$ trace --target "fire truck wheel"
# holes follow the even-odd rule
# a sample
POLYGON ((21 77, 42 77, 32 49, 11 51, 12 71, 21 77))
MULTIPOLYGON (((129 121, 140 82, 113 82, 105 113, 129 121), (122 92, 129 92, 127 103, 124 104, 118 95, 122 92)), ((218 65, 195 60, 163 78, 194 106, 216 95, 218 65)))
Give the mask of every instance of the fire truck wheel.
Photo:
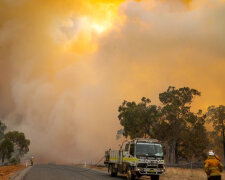
POLYGON ((135 180, 135 177, 132 173, 131 168, 128 168, 127 171, 127 175, 126 173, 127 180, 135 180))
POLYGON ((114 167, 113 169, 113 165, 110 165, 108 169, 108 171, 111 177, 116 177, 117 175, 117 171, 114 167))
POLYGON ((151 175, 151 180, 159 180, 159 175, 151 175))

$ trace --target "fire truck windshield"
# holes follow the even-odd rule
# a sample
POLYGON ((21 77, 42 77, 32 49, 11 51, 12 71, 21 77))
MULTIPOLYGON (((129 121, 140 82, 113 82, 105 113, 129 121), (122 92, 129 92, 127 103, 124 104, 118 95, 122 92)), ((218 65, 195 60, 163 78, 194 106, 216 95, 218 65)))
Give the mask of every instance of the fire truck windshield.
POLYGON ((149 143, 137 143, 136 146, 136 155, 139 156, 161 156, 162 158, 163 154, 163 149, 161 144, 149 143))

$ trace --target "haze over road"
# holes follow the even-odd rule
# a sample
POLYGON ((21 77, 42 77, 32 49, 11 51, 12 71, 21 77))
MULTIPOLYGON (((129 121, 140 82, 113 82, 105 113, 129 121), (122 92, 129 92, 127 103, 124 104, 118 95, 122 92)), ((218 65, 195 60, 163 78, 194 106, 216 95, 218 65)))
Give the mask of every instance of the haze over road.
POLYGON ((95 170, 89 170, 82 168, 73 166, 59 165, 35 165, 26 175, 24 179, 25 180, 124 180, 127 178, 120 176, 122 177, 118 177, 114 178, 109 176, 107 172, 95 170))

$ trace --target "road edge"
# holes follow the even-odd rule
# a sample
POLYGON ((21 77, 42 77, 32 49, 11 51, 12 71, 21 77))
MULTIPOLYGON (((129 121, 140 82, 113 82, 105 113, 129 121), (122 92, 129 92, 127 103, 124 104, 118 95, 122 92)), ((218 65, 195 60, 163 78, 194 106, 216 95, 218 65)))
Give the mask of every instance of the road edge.
POLYGON ((104 170, 97 169, 93 168, 86 168, 91 170, 90 171, 92 170, 98 172, 105 173, 103 174, 108 174, 108 172, 104 170))
POLYGON ((31 171, 29 170, 33 167, 31 166, 28 167, 18 172, 8 180, 23 180, 24 176, 29 172, 27 171, 31 171))

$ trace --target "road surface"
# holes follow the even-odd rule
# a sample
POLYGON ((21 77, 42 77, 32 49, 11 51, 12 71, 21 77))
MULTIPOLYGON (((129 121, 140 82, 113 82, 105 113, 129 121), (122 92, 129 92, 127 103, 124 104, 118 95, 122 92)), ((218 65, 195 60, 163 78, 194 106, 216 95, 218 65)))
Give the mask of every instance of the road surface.
POLYGON ((29 172, 25 175, 24 180, 126 180, 126 178, 122 176, 116 177, 110 177, 107 172, 96 170, 88 170, 83 168, 72 166, 48 164, 49 165, 37 165, 33 166, 29 172))

